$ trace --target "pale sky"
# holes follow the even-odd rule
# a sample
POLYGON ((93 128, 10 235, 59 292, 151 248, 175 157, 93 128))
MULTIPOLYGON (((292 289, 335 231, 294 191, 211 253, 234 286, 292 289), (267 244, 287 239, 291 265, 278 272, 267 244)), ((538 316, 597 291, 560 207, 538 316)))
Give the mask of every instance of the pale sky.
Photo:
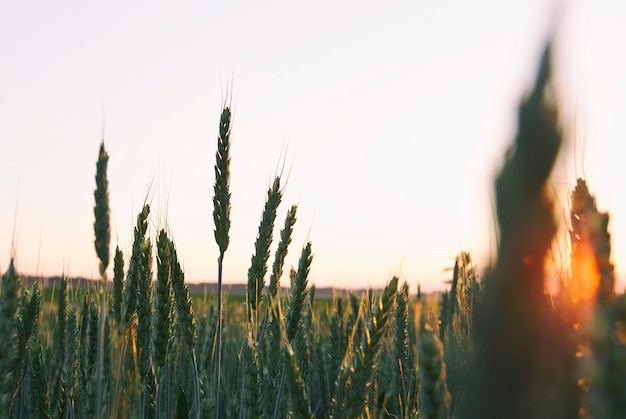
POLYGON ((555 82, 561 101, 561 114, 568 141, 553 183, 559 195, 567 194, 576 177, 585 174, 601 208, 610 210, 614 258, 619 274, 626 270, 626 210, 624 143, 626 135, 626 1, 550 1, 544 0, 445 2, 302 1, 74 2, 0 2, 0 270, 7 269, 16 215, 17 269, 28 274, 96 277, 98 266, 93 243, 93 198, 95 166, 103 129, 108 151, 113 250, 118 243, 127 256, 130 252, 133 224, 146 196, 152 204, 151 235, 166 224, 173 235, 189 281, 216 281, 218 249, 213 237, 212 190, 219 115, 224 94, 231 84, 234 114, 231 175, 232 211, 231 244, 225 256, 225 283, 245 282, 266 192, 284 150, 290 177, 278 216, 275 239, 290 204, 299 203, 298 220, 287 264, 296 265, 301 248, 310 237, 315 255, 309 280, 318 286, 365 287, 382 285, 396 273, 414 288, 441 289, 450 275, 449 268, 458 252, 469 249, 479 269, 486 267, 494 241, 490 203, 493 179, 514 134, 518 102, 532 82, 539 55, 552 25, 556 21, 555 82))

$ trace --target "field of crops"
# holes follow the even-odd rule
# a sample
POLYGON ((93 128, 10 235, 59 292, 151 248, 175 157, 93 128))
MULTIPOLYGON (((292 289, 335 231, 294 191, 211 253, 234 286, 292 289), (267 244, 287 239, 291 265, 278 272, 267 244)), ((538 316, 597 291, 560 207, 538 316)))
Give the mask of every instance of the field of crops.
POLYGON ((152 237, 147 229, 152 209, 146 203, 137 217, 132 252, 125 255, 118 248, 111 254, 107 170, 108 155, 102 143, 96 164, 94 242, 99 261, 100 280, 87 287, 69 287, 66 279, 47 289, 20 277, 12 262, 2 277, 0 315, 0 416, 14 418, 77 418, 100 417, 139 418, 483 418, 623 418, 626 411, 626 296, 616 293, 607 213, 600 212, 584 180, 579 179, 571 195, 571 267, 553 294, 547 294, 545 263, 556 233, 552 197, 547 190, 548 180, 562 141, 557 105, 550 93, 550 50, 547 46, 533 86, 519 107, 517 135, 495 183, 499 237, 497 262, 480 278, 468 252, 459 252, 446 293, 410 295, 408 285, 394 276, 383 289, 362 293, 338 293, 332 298, 317 298, 307 279, 315 248, 309 241, 301 250, 289 247, 297 219, 297 206, 291 206, 283 223, 275 221, 282 198, 282 179, 278 175, 269 188, 250 265, 245 296, 229 294, 222 284, 222 264, 229 245, 230 213, 230 107, 224 106, 220 119, 215 165, 214 206, 215 241, 219 250, 217 293, 190 294, 174 243, 165 229, 152 237), (300 252, 298 267, 283 273, 287 251, 300 252), (269 253, 276 228, 278 245, 274 257, 269 253), (114 278, 105 275, 111 263, 114 278))

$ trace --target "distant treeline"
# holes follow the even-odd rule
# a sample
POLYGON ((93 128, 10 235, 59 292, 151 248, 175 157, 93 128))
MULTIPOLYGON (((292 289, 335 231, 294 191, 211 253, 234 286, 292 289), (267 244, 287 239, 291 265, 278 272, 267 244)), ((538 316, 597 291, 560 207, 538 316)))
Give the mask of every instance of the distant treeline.
MULTIPOLYGON (((59 276, 46 277, 28 276, 22 276, 23 284, 29 287, 36 283, 40 285, 43 289, 48 288, 59 288, 62 278, 59 276)), ((316 288, 315 293, 317 297, 324 299, 331 298, 337 294, 345 296, 351 293, 360 296, 366 293, 367 289, 359 289, 351 290, 328 287, 316 288)), ((217 284, 204 282, 200 283, 194 283, 186 282, 190 293, 199 294, 207 293, 214 294, 217 292, 217 284)), ((68 288, 96 288, 99 284, 97 280, 80 277, 75 278, 67 278, 68 284, 68 288)), ((247 284, 242 283, 240 284, 224 284, 226 293, 239 296, 243 296, 247 291, 247 284)), ((282 295, 287 295, 290 289, 286 287, 281 287, 282 295)), ((114 286, 110 280, 106 286, 110 287, 114 286)), ((381 289, 374 289, 374 292, 380 293, 381 289)))

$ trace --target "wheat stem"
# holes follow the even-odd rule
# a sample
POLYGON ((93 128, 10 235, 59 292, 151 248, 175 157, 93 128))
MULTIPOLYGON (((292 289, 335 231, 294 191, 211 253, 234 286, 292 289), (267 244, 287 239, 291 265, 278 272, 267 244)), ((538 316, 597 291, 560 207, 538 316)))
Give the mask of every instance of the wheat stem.
POLYGON ((100 320, 98 337, 97 374, 95 413, 96 417, 101 417, 102 401, 102 387, 104 339, 104 326, 106 314, 105 305, 105 290, 107 281, 106 272, 109 262, 110 230, 109 198, 108 193, 108 182, 107 175, 108 155, 102 142, 100 148, 96 171, 96 189, 94 193, 95 201, 94 213, 95 217, 94 227, 95 239, 95 247, 97 255, 100 261, 99 270, 102 282, 100 286, 100 320))
POLYGON ((220 412, 221 342, 223 311, 222 302, 222 279, 224 254, 228 247, 229 243, 230 215, 230 153, 231 113, 229 107, 224 107, 220 119, 219 127, 218 144, 216 155, 214 193, 213 200, 214 206, 213 215, 215 227, 214 234, 216 242, 219 248, 217 294, 217 309, 218 319, 216 331, 215 386, 215 417, 220 418, 220 412))

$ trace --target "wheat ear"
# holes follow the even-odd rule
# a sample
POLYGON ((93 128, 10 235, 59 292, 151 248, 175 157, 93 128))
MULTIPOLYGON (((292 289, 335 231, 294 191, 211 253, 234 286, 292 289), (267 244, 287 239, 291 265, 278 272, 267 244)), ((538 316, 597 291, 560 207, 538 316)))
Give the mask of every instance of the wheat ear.
POLYGON ((265 284, 265 275, 267 271, 267 265, 270 254, 270 246, 272 242, 274 225, 276 216, 277 209, 281 201, 282 195, 280 188, 280 178, 276 177, 272 185, 268 190, 265 204, 255 243, 255 252, 251 259, 251 265, 248 271, 247 296, 248 296, 248 319, 251 320, 251 313, 256 309, 261 297, 265 284))

